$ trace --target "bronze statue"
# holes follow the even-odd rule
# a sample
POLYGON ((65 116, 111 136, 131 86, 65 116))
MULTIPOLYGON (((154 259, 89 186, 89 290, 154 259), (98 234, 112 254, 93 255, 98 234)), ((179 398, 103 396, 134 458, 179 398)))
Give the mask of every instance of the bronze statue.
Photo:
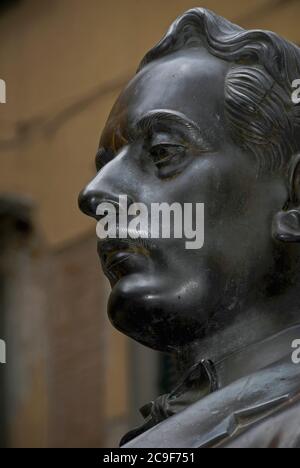
POLYGON ((272 32, 256 30, 247 31, 204 9, 192 9, 174 21, 165 37, 144 57, 136 75, 124 90, 114 106, 102 135, 96 161, 98 173, 80 195, 81 210, 98 220, 97 207, 105 200, 118 207, 120 194, 126 194, 131 203, 205 203, 205 241, 202 249, 186 250, 184 239, 99 239, 99 253, 104 271, 113 286, 108 307, 110 320, 118 330, 151 348, 176 355, 183 376, 175 389, 141 409, 147 422, 122 438, 123 447, 172 447, 283 446, 300 447, 300 366, 291 357, 300 337, 300 247, 300 107, 293 98, 294 84, 300 77, 300 49, 272 32))

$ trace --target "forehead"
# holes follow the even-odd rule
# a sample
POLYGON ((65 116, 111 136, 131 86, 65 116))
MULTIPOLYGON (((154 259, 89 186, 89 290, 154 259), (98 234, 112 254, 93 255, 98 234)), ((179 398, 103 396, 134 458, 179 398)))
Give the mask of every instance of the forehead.
POLYGON ((211 55, 204 49, 197 48, 178 52, 150 63, 137 74, 124 90, 114 105, 102 135, 101 142, 103 146, 110 145, 116 131, 125 136, 133 129, 137 121, 150 111, 164 109, 182 113, 195 122, 199 127, 212 133, 215 128, 217 135, 224 126, 224 83, 230 64, 211 55))

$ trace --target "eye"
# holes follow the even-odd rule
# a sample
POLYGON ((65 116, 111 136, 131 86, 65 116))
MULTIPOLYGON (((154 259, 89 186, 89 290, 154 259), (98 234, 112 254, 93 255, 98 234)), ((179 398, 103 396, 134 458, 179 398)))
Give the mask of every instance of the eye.
POLYGON ((153 146, 150 150, 150 154, 153 161, 156 166, 160 169, 164 168, 171 164, 181 163, 184 158, 186 153, 186 149, 183 145, 167 144, 160 144, 153 146))

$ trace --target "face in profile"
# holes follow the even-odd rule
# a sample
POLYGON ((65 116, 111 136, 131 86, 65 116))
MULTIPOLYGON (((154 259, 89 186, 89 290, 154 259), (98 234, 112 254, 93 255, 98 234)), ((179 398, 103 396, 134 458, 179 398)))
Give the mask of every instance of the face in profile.
POLYGON ((126 239, 111 239, 99 241, 98 250, 104 272, 109 279, 112 287, 108 308, 109 317, 116 328, 138 341, 156 349, 173 350, 204 337, 206 333, 235 318, 246 307, 268 294, 281 255, 271 229, 274 215, 281 210, 288 198, 288 188, 283 178, 269 175, 258 177, 258 167, 252 152, 243 148, 234 141, 228 122, 224 100, 225 81, 232 63, 213 56, 204 48, 197 47, 175 52, 151 62, 143 67, 122 93, 113 107, 102 135, 97 160, 97 174, 82 192, 80 199, 81 210, 97 219, 96 209, 99 204, 108 200, 118 206, 119 195, 126 195, 131 202, 143 203, 150 209, 152 203, 203 203, 205 207, 205 242, 201 249, 187 250, 184 238, 130 240, 126 239))

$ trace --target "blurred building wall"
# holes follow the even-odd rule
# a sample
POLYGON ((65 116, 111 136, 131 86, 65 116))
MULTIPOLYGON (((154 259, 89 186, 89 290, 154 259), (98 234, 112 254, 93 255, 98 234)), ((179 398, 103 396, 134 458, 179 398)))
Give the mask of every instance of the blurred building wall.
MULTIPOLYGON (((136 353, 128 350, 133 346, 125 337, 113 331, 106 318, 105 309, 108 287, 96 263, 94 247, 94 223, 79 213, 77 206, 77 193, 94 174, 94 158, 100 133, 115 98, 135 69, 146 51, 157 42, 175 17, 187 9, 196 6, 205 6, 249 28, 254 27, 274 30, 296 42, 300 42, 300 0, 254 0, 250 2, 237 0, 113 0, 19 0, 16 5, 3 11, 0 20, 0 79, 5 79, 7 86, 7 104, 0 106, 0 192, 15 193, 31 196, 37 205, 36 223, 45 243, 46 268, 50 278, 51 294, 48 298, 49 315, 45 332, 49 339, 48 360, 45 364, 49 378, 47 390, 51 409, 47 429, 47 444, 73 446, 117 443, 118 433, 127 429, 132 401, 148 398, 147 390, 138 390, 139 383, 131 380, 141 379, 143 363, 134 361, 136 353), (81 380, 90 382, 83 392, 81 401, 77 384, 81 380), (76 414, 77 406, 82 402, 83 408, 76 414), (140 371, 132 372, 134 365, 139 366, 140 371)), ((147 385, 149 396, 153 390, 150 377, 147 385)), ((145 359, 152 359, 152 353, 145 351, 145 359)))
POLYGON ((25 446, 45 446, 47 442, 48 412, 47 343, 47 302, 45 284, 45 264, 34 235, 31 215, 32 209, 29 203, 14 197, 0 197, 0 300, 1 304, 0 315, 0 336, 5 339, 6 347, 6 364, 0 366, 1 420, 1 435, 0 446, 12 447, 25 446))

